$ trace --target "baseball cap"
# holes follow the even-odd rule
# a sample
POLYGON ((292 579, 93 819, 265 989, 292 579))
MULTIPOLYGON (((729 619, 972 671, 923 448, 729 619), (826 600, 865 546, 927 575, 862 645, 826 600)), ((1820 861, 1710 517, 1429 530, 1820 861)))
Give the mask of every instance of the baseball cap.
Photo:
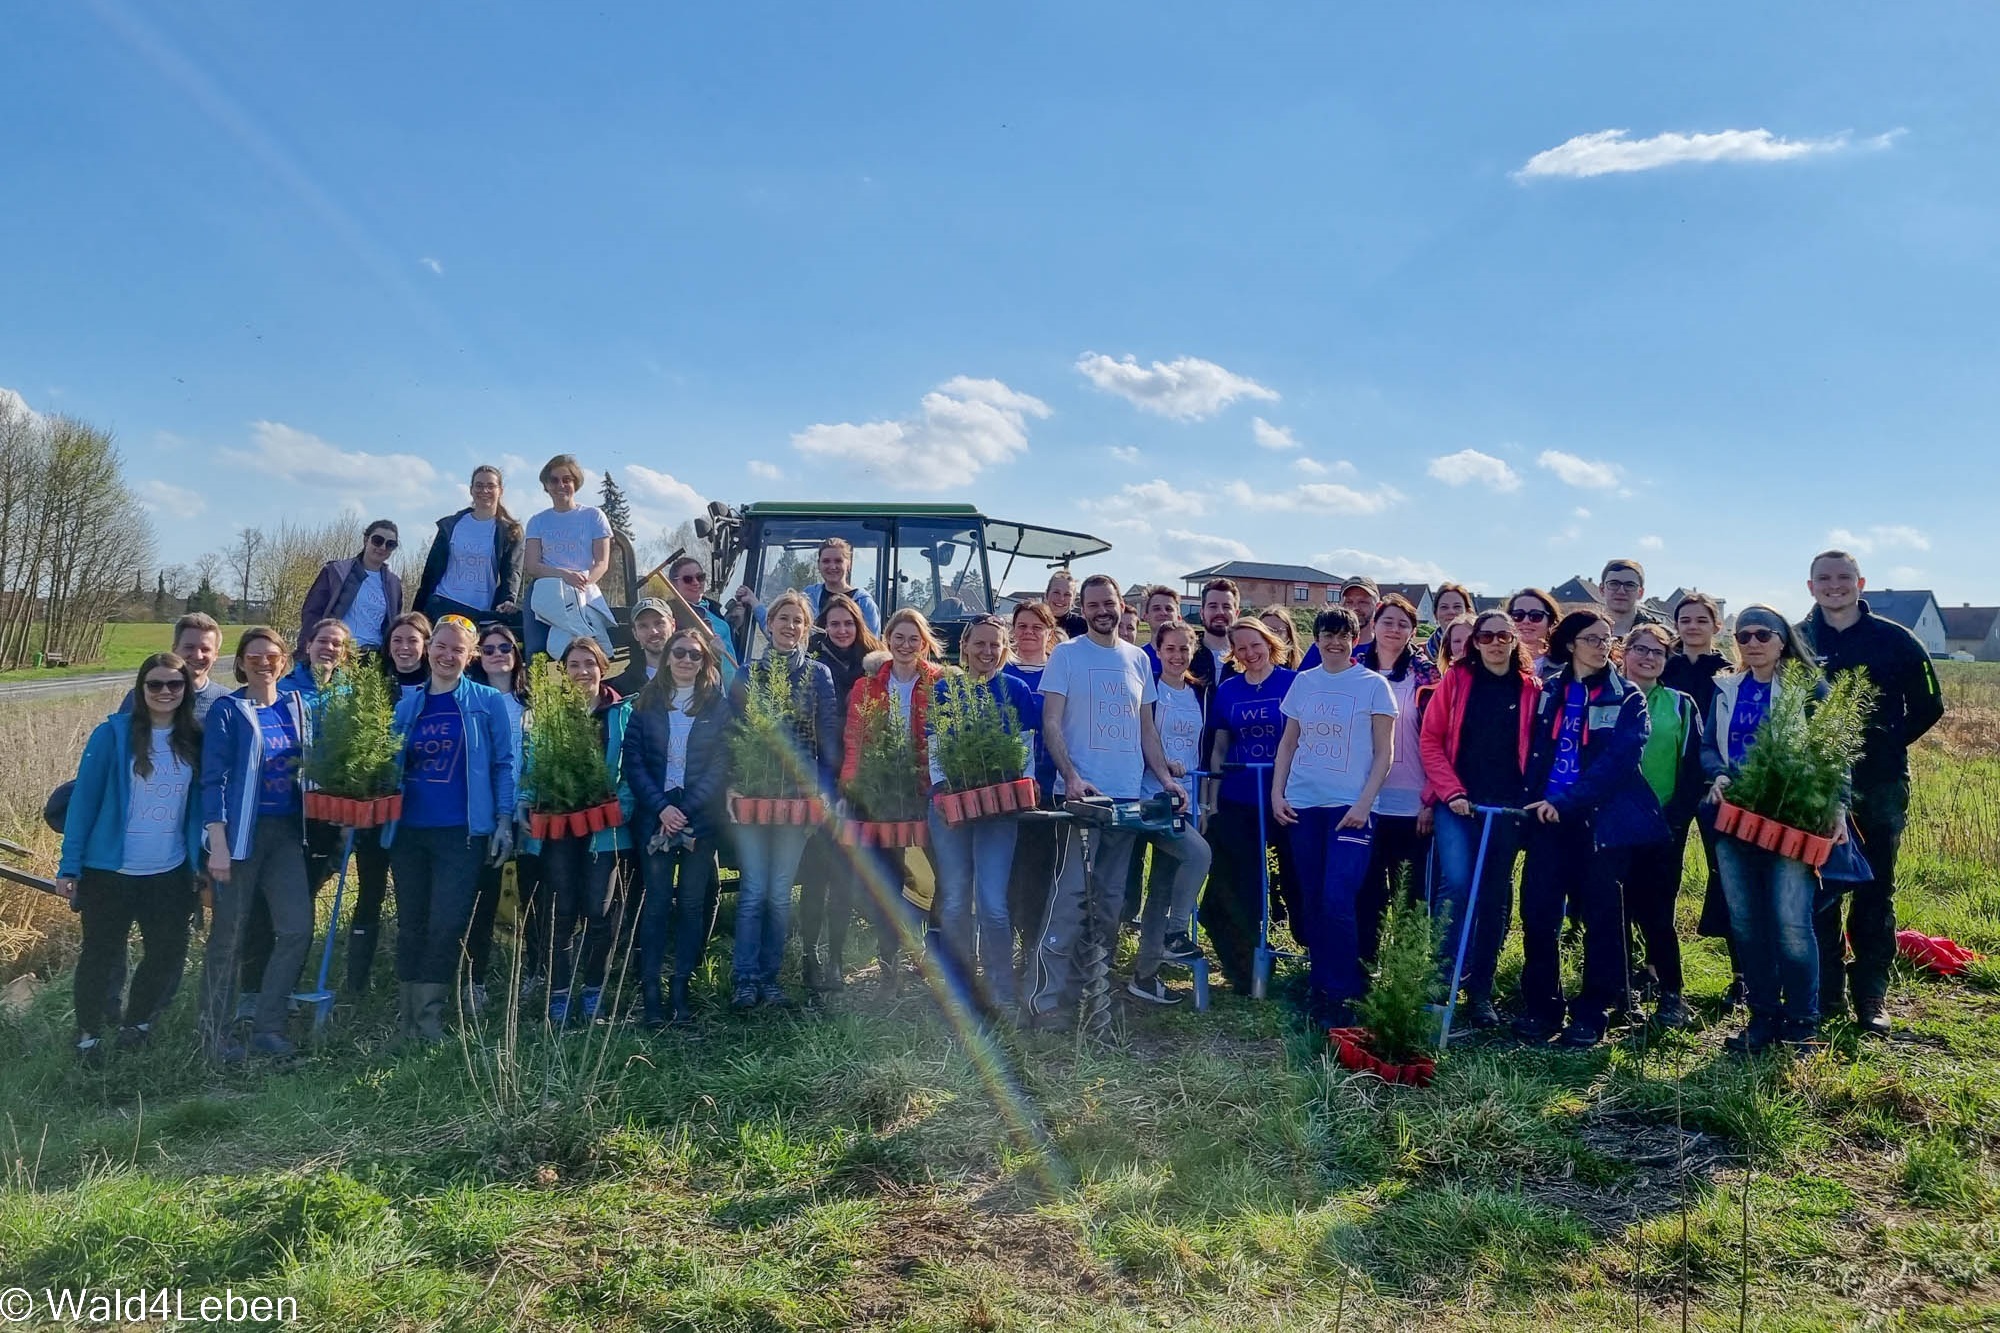
POLYGON ((673 619, 672 609, 665 599, 649 597, 642 599, 635 604, 632 610, 632 619, 635 623, 638 616, 649 611, 658 614, 669 621, 673 619))
POLYGON ((1345 580, 1340 587, 1342 593, 1356 587, 1363 588, 1373 596, 1379 596, 1379 587, 1375 580, 1365 575, 1356 575, 1345 580))

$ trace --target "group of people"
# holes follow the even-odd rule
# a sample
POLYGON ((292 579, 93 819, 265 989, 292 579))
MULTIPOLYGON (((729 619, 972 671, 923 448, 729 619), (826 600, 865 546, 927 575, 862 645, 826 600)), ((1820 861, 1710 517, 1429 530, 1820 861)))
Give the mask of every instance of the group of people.
POLYGON ((780 972, 796 932, 808 998, 845 985, 845 939, 857 912, 872 924, 885 985, 903 986, 908 966, 980 1020, 1052 1029, 1074 1022, 1096 942, 1138 935, 1124 992, 1136 1005, 1180 1002, 1161 970, 1211 955, 1229 986, 1249 994, 1266 911, 1305 948, 1312 1019, 1341 1026, 1368 987, 1384 906, 1407 890, 1442 920, 1441 969, 1463 956, 1463 1015, 1478 1029, 1502 1022, 1494 975, 1519 902, 1522 974, 1508 1005, 1520 1038, 1589 1048, 1634 1015, 1668 1028, 1690 1024, 1675 913, 1691 828, 1709 869, 1700 929, 1727 941, 1748 1019, 1734 1047, 1808 1041, 1849 1006, 1861 1033, 1885 1034, 1896 858, 1910 792, 1906 750, 1944 711, 1930 660, 1910 632, 1869 612, 1856 558, 1827 550, 1809 563, 1814 611, 1797 626, 1763 604, 1742 608, 1729 631, 1713 598, 1689 593, 1664 618, 1647 608, 1639 562, 1606 565, 1602 603, 1568 608, 1534 587, 1489 607, 1456 583, 1434 594, 1430 634, 1410 601, 1355 578, 1301 637, 1285 608, 1247 609, 1229 579, 1208 582, 1192 622, 1173 589, 1152 587, 1131 607, 1111 576, 1054 571, 1042 598, 960 622, 955 667, 919 609, 880 607, 850 581, 852 549, 830 537, 818 553, 822 582, 763 601, 742 588, 734 621, 708 596, 705 562, 687 555, 663 571, 672 592, 631 609, 631 657, 620 673, 597 632, 611 531, 599 511, 575 503, 582 470, 565 454, 541 470, 552 505, 521 526, 505 511, 498 469, 477 469, 468 507, 440 521, 412 611, 390 567, 395 526, 371 524, 360 555, 329 564, 313 587, 299 635, 253 625, 233 645, 234 691, 215 679, 223 631, 191 614, 87 745, 65 816, 60 882, 83 916, 75 1017, 82 1056, 146 1042, 183 971, 198 887, 211 903, 199 1009, 204 1046, 219 1061, 290 1052, 286 1013, 313 938, 316 894, 351 854, 358 886, 346 936, 346 990, 368 989, 382 911, 393 886, 400 1032, 409 1040, 438 1040, 456 1006, 484 1007, 504 868, 513 866, 520 910, 519 989, 558 1026, 608 1019, 611 969, 636 966, 636 1019, 686 1024, 716 918, 722 864, 738 868, 728 1001, 740 1010, 797 1003, 780 972), (1797 860, 1713 833, 1711 811, 1753 744, 1791 659, 1833 674, 1865 669, 1879 693, 1836 839, 1856 838, 1862 871, 1836 883, 1797 860), (921 851, 836 837, 854 802, 865 735, 884 716, 908 729, 917 788, 942 797, 952 728, 980 709, 1001 720, 1048 810, 1072 798, 1166 799, 1186 816, 1177 829, 1091 828, 1088 858, 1074 822, 1002 813, 950 820, 935 800, 921 851), (394 683, 403 811, 382 830, 347 830, 305 817, 301 771, 334 670, 365 653, 394 683), (589 700, 623 819, 585 837, 531 837, 537 771, 527 740, 528 663, 545 650, 589 700), (729 740, 751 692, 783 701, 792 769, 835 816, 821 825, 737 821, 729 740), (1581 986, 1566 994, 1559 953, 1566 919, 1582 933, 1581 986), (936 885, 927 908, 908 889, 920 855, 936 885), (125 947, 136 923, 145 949, 127 984, 125 947))

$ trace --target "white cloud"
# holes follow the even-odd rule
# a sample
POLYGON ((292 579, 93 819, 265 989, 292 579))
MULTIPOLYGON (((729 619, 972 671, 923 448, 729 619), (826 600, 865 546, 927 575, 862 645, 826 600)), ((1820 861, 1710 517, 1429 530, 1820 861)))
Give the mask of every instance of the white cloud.
POLYGON ((1183 529, 1168 529, 1163 534, 1162 555, 1199 567, 1231 560, 1247 560, 1253 557, 1253 550, 1243 542, 1224 536, 1195 532, 1183 529))
POLYGON ((1581 520, 1587 520, 1592 517, 1592 513, 1588 508, 1582 507, 1576 507, 1572 512, 1575 518, 1581 520))
POLYGON ((433 257, 426 256, 419 259, 420 264, 425 267, 435 275, 442 275, 444 271, 442 264, 433 257))
POLYGON ((1250 379, 1235 374, 1212 362, 1185 356, 1168 363, 1153 362, 1149 368, 1140 366, 1131 354, 1118 361, 1105 354, 1086 352, 1075 362, 1077 370, 1101 390, 1125 398, 1140 410, 1179 420, 1197 420, 1212 417, 1240 398, 1277 401, 1280 394, 1250 379))
MULTIPOLYGON (((1627 129, 1609 129, 1582 134, 1534 155, 1512 176, 1520 182, 1539 178, 1586 178, 1609 174, 1635 172, 1688 163, 1735 162, 1768 163, 1843 151, 1852 145, 1848 132, 1821 139, 1785 139, 1761 128, 1690 134, 1667 132, 1643 139, 1629 139, 1627 129)), ((1900 129, 1865 139, 1861 146, 1872 149, 1888 148, 1902 133, 1900 129)))
POLYGON ((1600 461, 1587 460, 1575 455, 1555 450, 1545 450, 1537 457, 1537 465, 1553 473, 1563 482, 1574 487, 1589 489, 1615 489, 1619 484, 1620 472, 1616 465, 1600 461))
POLYGON ((1662 537, 1655 534, 1642 535, 1637 541, 1640 548, 1649 551, 1660 551, 1665 549, 1665 543, 1662 537))
POLYGON ((1263 448, 1274 450, 1294 450, 1301 446, 1290 427, 1275 426, 1262 417, 1253 417, 1252 432, 1256 443, 1263 448))
POLYGON ((751 476, 765 481, 777 481, 783 478, 783 471, 776 465, 764 460, 754 459, 748 462, 747 469, 751 476))
POLYGON ((1922 582, 1927 576, 1927 570, 1907 565, 1899 565, 1889 569, 1889 577, 1896 584, 1908 585, 1922 582))
MULTIPOLYGON (((145 479, 134 484, 132 490, 146 507, 159 514, 178 519, 191 519, 202 513, 206 506, 205 497, 196 491, 158 479, 145 479)), ((4 414, 4 405, 0 403, 0 414, 4 414)))
POLYGON ((1338 475, 1350 477, 1356 475, 1356 470, 1351 463, 1341 460, 1328 464, 1307 456, 1301 456, 1293 461, 1293 466, 1296 471, 1309 476, 1319 476, 1338 475))
POLYGON ((670 475, 641 465, 627 463, 617 470, 624 474, 624 488, 633 501, 644 507, 663 507, 673 512, 677 519, 689 516, 703 509, 706 501, 692 487, 670 475))
POLYGON ((1281 512, 1303 512, 1361 514, 1379 513, 1402 500, 1403 496, 1393 488, 1385 486, 1369 491, 1362 491, 1337 483, 1321 482, 1300 484, 1288 490, 1264 491, 1254 490, 1244 482, 1234 480, 1225 487, 1225 494, 1238 505, 1251 509, 1281 512))
POLYGON ((1126 484, 1116 494, 1101 500, 1084 500, 1081 507, 1096 513, 1118 516, 1150 515, 1155 517, 1200 516, 1207 512, 1207 498, 1196 492, 1178 490, 1165 480, 1157 478, 1147 482, 1126 484))
POLYGON ((1517 491, 1522 484, 1519 476, 1505 461, 1475 449, 1467 448, 1451 454, 1433 458, 1427 466, 1427 475, 1448 485, 1462 486, 1478 483, 1505 492, 1517 491))
POLYGON ((1130 465, 1136 465, 1141 461, 1142 457, 1141 451, 1135 446, 1123 445, 1108 446, 1107 452, 1118 462, 1130 465))
POLYGON ((1392 582, 1424 583, 1433 586, 1448 580, 1449 576, 1443 567, 1434 563, 1401 556, 1377 554, 1352 548, 1341 548, 1311 557, 1313 565, 1348 576, 1362 574, 1392 582))
POLYGON ((1847 549, 1860 556, 1888 549, 1931 550, 1931 543, 1927 536, 1916 528, 1906 525, 1876 524, 1859 533, 1842 528, 1831 530, 1827 539, 1829 546, 1847 549))
POLYGON ((281 423, 261 420, 252 423, 252 444, 248 449, 222 448, 218 454, 227 461, 281 481, 321 502, 331 499, 336 505, 369 502, 393 506, 428 504, 456 491, 429 461, 417 455, 344 450, 312 434, 281 423))
POLYGON ((31 408, 21 394, 9 388, 0 387, 0 419, 24 417, 32 424, 41 420, 40 415, 31 408))
POLYGON ((1051 411, 1041 400, 1013 390, 1000 381, 957 376, 923 397, 916 417, 906 420, 812 425, 792 437, 794 448, 807 457, 857 463, 893 488, 911 490, 962 488, 975 480, 984 468, 1008 462, 1027 450, 1026 418, 1047 418, 1051 411))

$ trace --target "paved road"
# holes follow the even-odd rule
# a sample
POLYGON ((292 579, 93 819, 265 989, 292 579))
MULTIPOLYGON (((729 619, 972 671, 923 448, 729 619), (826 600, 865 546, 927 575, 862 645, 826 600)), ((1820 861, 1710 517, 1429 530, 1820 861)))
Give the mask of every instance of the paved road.
POLYGON ((112 672, 65 676, 54 676, 49 678, 0 682, 0 702, 19 701, 106 690, 120 684, 129 685, 133 672, 112 672))

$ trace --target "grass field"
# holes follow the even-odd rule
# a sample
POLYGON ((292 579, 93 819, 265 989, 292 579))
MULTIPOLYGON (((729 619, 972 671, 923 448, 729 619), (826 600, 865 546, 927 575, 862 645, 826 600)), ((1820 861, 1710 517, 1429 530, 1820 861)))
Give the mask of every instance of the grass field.
MULTIPOLYGON (((182 1039, 88 1072, 70 1058, 67 997, 58 984, 0 1023, 1 1286, 167 1285, 296 1296, 306 1326, 328 1328, 849 1329, 1680 1329, 1765 1329, 1975 1329, 2000 1325, 2000 969, 1989 961, 1954 983, 1898 971, 1891 996, 1897 1039, 1861 1047, 1841 1028, 1823 1057, 1746 1063, 1721 1054, 1726 961, 1710 941, 1689 945, 1690 988, 1712 1025, 1693 1034, 1569 1055, 1498 1042, 1455 1047, 1424 1092, 1345 1075, 1279 1005, 1220 996, 1213 1012, 1125 1015, 1115 1049, 1083 1052, 1063 1038, 961 1042, 923 998, 890 999, 865 973, 822 1016, 733 1018, 711 1008, 694 1033, 652 1040, 619 1028, 554 1041, 525 1026, 518 1042, 471 1040, 413 1056, 388 1055, 389 996, 340 1015, 327 1043, 290 1066, 211 1074, 186 1055, 186 991, 173 1020, 182 1039)), ((1922 750, 1900 904, 1903 923, 2000 953, 2000 671, 1951 668, 1952 719, 1922 750)), ((0 833, 14 833, 91 712, 67 702, 0 711, 0 833)), ((0 893, 0 977, 59 963, 69 945, 67 919, 0 893)), ((710 999, 727 968, 723 941, 703 978, 710 999)))
POLYGON ((172 621, 159 623, 139 622, 114 622, 107 625, 101 662, 54 668, 30 667, 0 672, 0 682, 45 679, 67 675, 90 674, 120 670, 136 672, 141 663, 151 654, 172 649, 172 621))

